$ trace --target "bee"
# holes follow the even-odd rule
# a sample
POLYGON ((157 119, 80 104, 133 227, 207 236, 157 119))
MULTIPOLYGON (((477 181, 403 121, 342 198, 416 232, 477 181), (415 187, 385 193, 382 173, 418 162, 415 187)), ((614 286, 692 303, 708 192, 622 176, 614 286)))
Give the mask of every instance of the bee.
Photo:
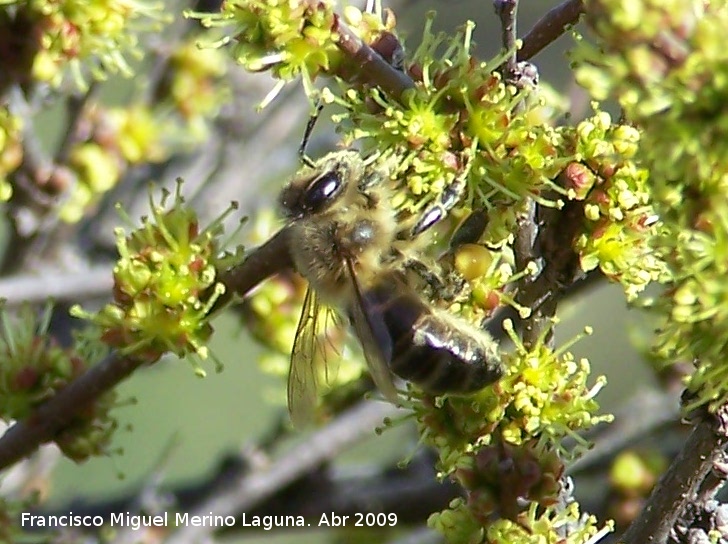
POLYGON ((392 188, 386 163, 377 164, 373 158, 365 159, 356 151, 342 151, 332 153, 309 165, 289 181, 280 194, 279 205, 287 221, 288 247, 295 270, 309 282, 292 350, 288 384, 289 411, 295 425, 304 424, 312 418, 316 406, 318 373, 314 362, 320 360, 321 322, 329 312, 323 308, 334 307, 349 320, 360 343, 373 381, 386 398, 396 403, 398 398, 393 376, 412 382, 430 394, 467 394, 477 391, 499 379, 503 373, 497 344, 488 333, 425 301, 408 280, 403 264, 405 257, 421 245, 406 221, 400 221, 392 203, 392 188))

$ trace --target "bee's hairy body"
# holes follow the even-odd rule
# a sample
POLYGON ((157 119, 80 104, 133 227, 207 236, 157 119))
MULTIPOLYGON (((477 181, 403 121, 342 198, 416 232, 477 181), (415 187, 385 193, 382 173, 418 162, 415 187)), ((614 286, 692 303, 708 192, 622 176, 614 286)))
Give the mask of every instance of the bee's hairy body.
POLYGON ((370 280, 369 276, 381 269, 382 263, 395 259, 393 254, 395 230, 392 217, 382 214, 380 210, 356 207, 343 210, 339 210, 313 217, 292 227, 290 240, 295 246, 293 253, 294 263, 298 272, 305 277, 326 303, 335 304, 343 300, 348 300, 354 295, 346 264, 347 259, 354 264, 359 279, 368 284, 370 280))
MULTIPOLYGON (((289 182, 280 195, 280 204, 288 220, 290 250, 296 270, 309 282, 311 290, 327 304, 338 306, 351 319, 376 383, 389 398, 396 396, 390 372, 417 384, 432 394, 473 392, 498 379, 502 373, 496 344, 487 333, 426 303, 407 282, 402 266, 403 256, 411 253, 412 245, 421 242, 407 237, 412 225, 399 223, 388 192, 391 183, 386 169, 362 158, 358 153, 349 151, 330 154, 289 182)), ((297 365, 304 364, 297 361, 308 348, 297 349, 299 338, 312 336, 307 330, 313 312, 305 304, 292 355, 292 375, 289 379, 289 403, 297 401, 295 395, 297 365)))
POLYGON ((294 179, 282 193, 280 200, 286 214, 294 219, 289 226, 291 251, 296 269, 327 304, 337 304, 354 296, 352 283, 346 265, 347 259, 356 267, 358 281, 368 283, 370 275, 375 274, 386 264, 396 260, 402 241, 396 239, 399 233, 394 212, 381 193, 385 172, 371 169, 358 153, 345 151, 328 155, 313 169, 294 179), (341 182, 340 192, 327 203, 328 208, 317 211, 303 208, 299 198, 327 173, 341 182))

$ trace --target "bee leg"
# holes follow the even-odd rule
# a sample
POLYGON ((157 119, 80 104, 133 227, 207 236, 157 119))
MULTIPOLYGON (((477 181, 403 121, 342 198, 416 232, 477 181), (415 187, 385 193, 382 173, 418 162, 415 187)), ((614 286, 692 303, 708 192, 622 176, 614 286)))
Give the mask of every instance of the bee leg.
POLYGON ((444 286, 444 281, 424 263, 420 260, 415 258, 408 258, 404 264, 406 269, 411 271, 421 278, 428 286, 435 290, 441 290, 444 286))
POLYGON ((463 245, 468 244, 474 244, 478 242, 482 236, 488 224, 488 215, 485 209, 480 208, 472 211, 470 215, 460 224, 454 233, 450 241, 449 248, 451 252, 463 245))
MULTIPOLYGON (((385 184, 389 178, 389 171, 384 167, 374 168, 376 167, 371 167, 371 164, 367 164, 367 167, 358 184, 358 189, 363 195, 370 196, 369 192, 371 188, 385 184)), ((371 163, 377 158, 377 155, 369 155, 366 160, 367 163, 371 163)))
POLYGON ((467 187, 467 180, 472 164, 472 155, 473 149, 471 149, 471 153, 459 176, 456 177, 443 191, 436 202, 428 207, 412 229, 411 236, 415 237, 431 227, 446 217, 448 213, 461 199, 467 187))
POLYGON ((414 273, 424 282, 429 298, 449 302, 453 301, 463 292, 466 287, 466 282, 460 275, 449 273, 444 277, 433 271, 432 267, 415 258, 410 258, 404 263, 404 267, 414 273))
POLYGON ((453 208, 460 199, 466 187, 465 175, 457 178, 449 185, 444 189, 437 202, 428 207, 419 219, 413 228, 411 234, 414 238, 437 223, 446 217, 449 210, 453 208))

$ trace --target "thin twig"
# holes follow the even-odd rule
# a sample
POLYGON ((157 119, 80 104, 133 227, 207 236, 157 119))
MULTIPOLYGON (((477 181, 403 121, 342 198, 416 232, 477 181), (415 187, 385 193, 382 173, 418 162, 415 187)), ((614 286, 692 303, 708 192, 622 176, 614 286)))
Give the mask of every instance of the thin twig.
MULTIPOLYGON (((132 501, 129 501, 127 511, 151 513, 157 514, 163 512, 171 505, 169 497, 161 491, 161 487, 164 480, 174 453, 180 442, 178 435, 174 435, 159 456, 152 468, 152 472, 145 477, 142 487, 132 501)), ((144 535, 140 534, 139 527, 130 526, 120 527, 114 539, 112 544, 136 544, 144 540, 144 535)))
POLYGON ((423 526, 413 530, 403 536, 399 536, 388 544, 445 544, 445 539, 444 535, 427 526, 423 526))
MULTIPOLYGON (((341 516, 348 515, 350 520, 358 513, 389 513, 397 515, 397 528, 423 524, 433 511, 443 510, 455 498, 462 496, 462 488, 451 480, 438 481, 434 467, 435 457, 433 452, 421 448, 404 468, 393 464, 382 464, 378 459, 364 465, 357 465, 352 472, 318 465, 288 484, 277 488, 274 493, 253 508, 236 512, 235 517, 238 521, 235 526, 223 529, 225 535, 259 530, 263 528, 242 524, 244 517, 249 521, 256 516, 303 516, 307 521, 311 520, 313 529, 322 515, 334 511, 341 516)), ((230 488, 229 482, 240 481, 254 472, 263 470, 250 463, 240 453, 224 457, 214 472, 194 483, 161 489, 167 508, 183 513, 191 510, 204 501, 230 488)), ((44 516, 59 515, 70 511, 83 516, 100 516, 107 521, 114 514, 140 512, 142 505, 145 512, 151 513, 157 511, 146 504, 138 504, 141 490, 137 488, 122 496, 80 500, 76 499, 48 510, 40 509, 33 513, 44 516)), ((93 534, 96 528, 89 528, 87 534, 93 534)))
POLYGON ((706 412, 694 428, 679 454, 657 484, 640 515, 631 525, 619 541, 623 544, 641 544, 665 542, 677 520, 687 505, 694 501, 702 483, 712 470, 715 463, 723 459, 724 451, 728 443, 728 423, 726 407, 722 407, 718 413, 713 415, 706 412))
MULTIPOLYGON (((545 328, 550 327, 550 323, 556 312, 558 303, 572 285, 584 277, 578 256, 574 251, 572 242, 583 223, 583 201, 566 201, 561 209, 537 206, 534 221, 520 226, 516 238, 515 254, 517 259, 524 259, 523 255, 529 255, 533 261, 538 257, 543 257, 543 267, 538 277, 534 281, 526 277, 519 283, 519 290, 516 299, 519 304, 532 310, 531 315, 521 323, 524 344, 528 345, 537 340, 545 328), (536 242, 530 254, 526 253, 531 232, 527 229, 539 225, 536 242)), ((553 335, 551 330, 545 339, 548 344, 552 343, 553 335)))
POLYGON ((98 296, 109 295, 113 286, 113 279, 111 266, 98 266, 87 270, 75 272, 69 272, 45 270, 40 274, 20 274, 15 276, 0 278, 0 298, 5 300, 5 304, 9 306, 17 305, 26 302, 36 303, 45 301, 49 298, 58 299, 78 300, 98 296))
MULTIPOLYGON (((535 244, 537 232, 536 215, 536 205, 534 199, 528 198, 523 205, 523 209, 519 212, 513 249, 516 263, 516 268, 520 271, 525 271, 528 265, 537 259, 535 244)), ((505 50, 511 52, 504 66, 504 80, 515 83, 518 70, 516 52, 516 23, 518 0, 493 0, 495 10, 501 21, 502 33, 502 45, 505 50)), ((523 343, 527 348, 534 344, 544 328, 549 325, 540 320, 541 308, 534 308, 532 317, 524 321, 521 332, 523 343)), ((530 274, 524 276, 518 283, 518 290, 517 301, 523 306, 533 308, 538 301, 538 297, 534 296, 534 279, 530 274)), ((523 103, 518 103, 515 111, 523 111, 523 103)))
POLYGON ((517 17, 518 0, 494 0, 494 5, 496 13, 499 17, 501 22, 502 36, 502 44, 505 51, 511 52, 505 64, 507 79, 515 73, 517 69, 517 58, 516 43, 517 29, 516 25, 517 17))
MULTIPOLYGON (((537 232, 536 219, 536 203, 530 199, 525 202, 525 209, 518 216, 514 245, 514 253, 517 270, 525 271, 529 264, 535 260, 534 247, 537 232)), ((518 289, 517 302, 521 305, 532 309, 532 315, 524 321, 521 334, 524 345, 528 349, 534 344, 541 333, 542 325, 540 318, 541 308, 534 308, 539 298, 540 290, 535 289, 536 284, 530 274, 523 277, 518 283, 518 289)))
POLYGON ((68 125, 65 130, 62 142, 59 146, 55 159, 55 164, 63 164, 67 162, 69 154, 73 147, 78 143, 79 131, 85 115, 87 106, 93 97, 95 97, 98 86, 97 82, 93 81, 89 86, 87 90, 80 96, 71 96, 66 100, 67 105, 66 110, 68 113, 68 125))
MULTIPOLYGON (((237 481, 231 481, 227 491, 217 493, 189 514, 203 516, 212 512, 221 516, 234 516, 239 512, 245 512, 309 471, 339 454, 347 448, 374 434, 373 430, 386 417, 397 417, 399 408, 387 403, 363 402, 343 414, 326 427, 314 433, 304 442, 294 447, 272 464, 267 469, 244 476, 237 481)), ((168 540, 168 544, 189 544, 202 541, 214 531, 214 527, 208 527, 188 525, 173 533, 168 540)))
MULTIPOLYGON (((37 107, 27 101, 22 91, 14 89, 11 95, 11 110, 24 120, 23 143, 23 163, 13 174, 12 181, 14 188, 14 195, 8 203, 7 217, 11 218, 11 240, 8 246, 13 248, 13 252, 6 252, 6 257, 0 265, 0 271, 3 275, 26 270, 28 266, 39 268, 42 261, 49 261, 67 253, 72 245, 68 241, 73 234, 68 225, 59 223, 57 211, 59 207, 58 194, 70 185, 74 177, 70 170, 54 163, 53 158, 46 153, 38 137, 38 131, 34 129, 33 120, 37 107), (52 236, 53 244, 46 243, 52 236)), ((72 124, 79 122, 80 115, 72 117, 72 124)), ((74 132, 73 138, 77 129, 69 127, 67 132, 74 132)))
POLYGON ((235 295, 243 297, 261 282, 275 274, 293 268, 293 263, 288 247, 289 229, 283 228, 266 242, 251 252, 243 262, 224 272, 220 276, 219 280, 225 287, 225 293, 218 300, 214 310, 221 308, 235 295))
POLYGON ((522 46, 518 52, 517 57, 518 61, 525 61, 530 59, 561 36, 569 26, 576 24, 584 10, 583 0, 567 0, 547 12, 522 39, 522 46))
MULTIPOLYGON (((533 198, 528 197, 524 202, 522 208, 518 213, 513 248, 517 270, 525 272, 534 264, 543 261, 543 267, 538 276, 534 277, 532 273, 526 273, 517 283, 516 302, 522 307, 529 309, 531 313, 518 324, 523 345, 529 349, 546 334, 543 340, 544 345, 552 346, 554 337, 551 322, 556 313, 558 300, 557 292, 563 295, 563 288, 573 284, 577 279, 575 275, 560 283, 561 275, 551 273, 551 269, 563 267, 567 262, 558 258, 558 253, 546 251, 541 240, 550 229, 551 224, 561 221, 561 215, 553 214, 546 220, 542 220, 542 211, 533 198)), ((518 67, 514 59, 514 69, 505 76, 519 86, 518 67)), ((558 249, 571 248, 571 240, 565 238, 558 249)), ((536 85, 538 79, 532 79, 529 84, 536 85)), ((523 104, 517 104, 518 109, 523 110, 523 104)), ((503 18, 504 24, 508 24, 508 18, 503 18)), ((530 80, 526 79, 520 83, 530 80)))
POLYGON ((9 218, 10 238, 6 244, 13 250, 6 252, 0 264, 0 273, 4 275, 21 270, 26 265, 34 237, 42 223, 42 218, 56 203, 54 198, 41 189, 39 180, 47 179, 52 171, 52 160, 45 151, 38 136, 38 131, 34 129, 33 118, 36 111, 26 98, 25 94, 19 86, 13 86, 8 94, 9 98, 9 107, 13 114, 23 120, 23 159, 21 165, 11 176, 11 182, 14 188, 12 197, 6 204, 5 215, 9 218))
POLYGON ((366 44, 345 25, 337 14, 335 19, 334 30, 339 36, 337 44, 340 50, 350 56, 346 66, 357 66, 357 74, 362 76, 371 85, 375 85, 397 100, 401 100, 402 95, 405 91, 414 87, 414 82, 406 73, 396 68, 389 63, 368 45, 366 44))

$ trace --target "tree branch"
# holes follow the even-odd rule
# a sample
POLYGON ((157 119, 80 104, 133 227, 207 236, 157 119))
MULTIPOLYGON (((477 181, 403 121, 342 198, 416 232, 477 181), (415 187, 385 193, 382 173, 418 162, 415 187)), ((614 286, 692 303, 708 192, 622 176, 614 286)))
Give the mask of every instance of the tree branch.
POLYGON ((724 406, 714 415, 703 412, 701 418, 686 441, 682 450, 655 487, 640 515, 631 525, 620 540, 624 544, 662 543, 666 541, 678 518, 689 504, 695 500, 703 482, 713 469, 714 465, 722 461, 725 449, 728 444, 728 408, 724 406))
MULTIPOLYGON (((537 234, 536 217, 536 203, 530 199, 525 202, 525 210, 519 213, 517 223, 514 244, 514 253, 517 271, 525 271, 528 265, 536 260, 534 244, 537 234)), ((521 334, 524 345, 529 348, 535 343, 545 325, 540 318, 541 308, 535 308, 543 292, 545 296, 545 289, 538 288, 538 283, 528 274, 518 281, 518 292, 516 299, 519 304, 532 310, 531 315, 523 321, 521 334)))
POLYGON ((42 444, 51 440, 70 423, 75 414, 90 404, 98 397, 112 388, 129 375, 143 363, 139 361, 116 353, 109 356, 59 391, 54 396, 37 408, 30 417, 13 425, 0 439, 0 470, 9 466, 32 453, 42 444))
POLYGON ((243 262, 220 274, 219 280, 225 287, 225 292, 218 300, 212 311, 218 310, 231 300, 233 295, 244 296, 260 283, 275 274, 288 269, 293 269, 293 261, 288 249, 289 239, 289 231, 284 227, 263 244, 250 252, 243 262))
POLYGON ((89 103, 96 97, 98 86, 97 82, 92 82, 87 90, 81 96, 70 96, 67 100, 68 124, 64 132, 63 139, 58 148, 54 162, 57 164, 64 164, 68 161, 69 155, 74 145, 78 144, 79 133, 81 126, 85 120, 86 109, 89 103))
POLYGON ((413 80, 403 71, 398 69, 387 61, 377 52, 359 38, 341 21, 340 17, 336 15, 333 29, 339 36, 337 47, 350 57, 351 65, 356 66, 358 75, 365 76, 367 82, 378 87, 397 100, 401 101, 403 92, 415 86, 413 80))
MULTIPOLYGON (((237 479, 231 479, 225 489, 219 491, 191 511, 189 515, 208 515, 210 511, 222 516, 233 515, 250 510, 290 483, 373 433, 373 429, 387 417, 392 418, 401 413, 400 409, 388 403, 363 402, 344 413, 324 428, 315 432, 304 442, 294 447, 270 465, 258 471, 237 479)), ((181 528, 171 535, 168 544, 188 544, 201 541, 214 531, 213 527, 197 527, 191 525, 181 528)))
POLYGON ((91 297, 109 295, 113 286, 113 278, 111 266, 98 266, 90 269, 76 272, 67 272, 55 270, 44 270, 42 274, 20 274, 13 276, 0 278, 0 298, 5 299, 5 304, 9 306, 18 305, 25 302, 37 303, 44 302, 49 298, 58 299, 77 300, 91 297))
POLYGON ((502 32, 502 44, 505 51, 513 52, 508 57, 505 65, 507 74, 511 76, 516 73, 517 65, 517 50, 516 46, 517 42, 516 38, 517 34, 516 26, 517 16, 518 0, 494 0, 494 5, 496 13, 500 17, 502 32))
POLYGON ((565 33, 566 28, 577 23, 584 10, 583 0, 567 0, 547 12, 522 39, 522 46, 517 55, 519 61, 529 60, 565 33))

